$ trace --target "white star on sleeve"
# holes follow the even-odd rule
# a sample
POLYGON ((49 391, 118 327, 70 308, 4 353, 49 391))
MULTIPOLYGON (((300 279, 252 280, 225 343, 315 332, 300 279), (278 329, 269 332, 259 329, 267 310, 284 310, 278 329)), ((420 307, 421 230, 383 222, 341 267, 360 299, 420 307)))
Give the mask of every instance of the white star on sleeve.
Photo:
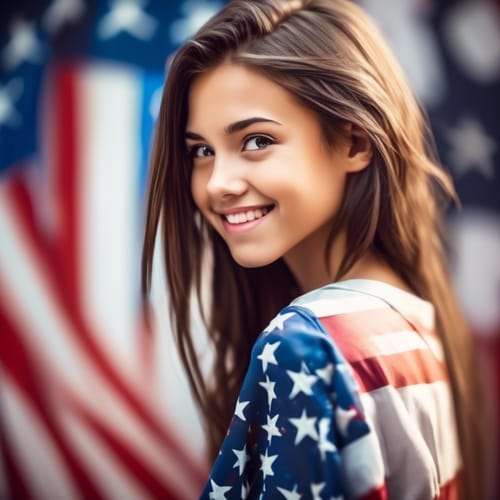
POLYGON ((221 486, 217 485, 213 479, 210 480, 212 490, 209 495, 209 499, 212 500, 227 500, 225 494, 227 492, 232 488, 228 486, 221 486))
POLYGON ((287 370, 287 374, 292 380, 294 384, 290 393, 289 398, 292 399, 298 394, 302 392, 307 395, 312 395, 312 387, 317 380, 319 376, 306 373, 307 367, 303 362, 301 372, 294 372, 290 370, 287 370))
POLYGON ((240 401, 239 398, 236 405, 235 414, 235 415, 241 419, 241 420, 246 421, 246 418, 243 412, 246 407, 249 403, 249 401, 240 401))
POLYGON ((293 489, 294 490, 287 490, 283 488, 277 487, 278 491, 288 500, 300 500, 301 496, 297 491, 297 485, 295 485, 293 489))
POLYGON ((274 476, 274 472, 272 469, 272 465, 276 459, 277 459, 278 455, 269 456, 268 454, 268 450, 266 450, 265 455, 260 455, 261 461, 261 469, 263 473, 263 478, 264 480, 266 476, 274 476))
POLYGON ((266 333, 270 333, 274 330, 276 329, 283 330, 284 324, 289 318, 295 315, 295 313, 291 312, 289 313, 279 314, 271 320, 271 321, 268 325, 264 330, 263 332, 266 333))
POLYGON ((271 443, 272 437, 275 436, 281 436, 281 434, 276 425, 277 420, 279 416, 278 414, 271 418, 270 419, 270 415, 267 415, 267 424, 263 425, 262 427, 267 433, 267 439, 269 446, 271 443))
POLYGON ((276 383, 270 381, 268 376, 266 374, 266 381, 264 382, 259 382, 259 385, 263 387, 267 392, 267 396, 269 408, 271 408, 272 401, 276 398, 276 394, 274 388, 276 384, 276 383))
POLYGON ((324 488, 326 484, 327 483, 324 482, 320 483, 312 483, 311 486, 311 492, 313 496, 313 500, 321 500, 321 496, 320 493, 324 488))
POLYGON ((278 363, 274 353, 281 343, 281 341, 277 341, 277 342, 265 344, 262 353, 256 357, 262 361, 263 372, 265 373, 267 371, 268 363, 270 364, 277 365, 278 363))
POLYGON ((319 439, 318 434, 315 428, 317 417, 308 417, 305 409, 303 409, 302 413, 300 418, 289 418, 289 420, 297 429, 297 433, 294 444, 297 445, 307 436, 316 441, 319 439))
POLYGON ((249 486, 248 482, 244 482, 242 485, 241 490, 241 497, 242 499, 246 499, 249 491, 249 486))
POLYGON ((325 367, 321 369, 318 369, 314 372, 326 383, 324 384, 329 385, 331 382, 334 370, 334 366, 333 363, 328 363, 325 367))
POLYGON ((354 416, 358 413, 356 409, 352 407, 348 409, 343 409, 342 407, 338 406, 335 412, 336 423, 340 433, 345 437, 347 433, 347 428, 350 422, 354 416))
POLYGON ((237 459, 234 465, 233 464, 233 468, 239 468, 239 475, 242 475, 244 471, 247 462, 249 458, 249 456, 246 452, 246 444, 245 446, 244 444, 243 449, 239 450, 235 449, 232 449, 233 453, 236 455, 237 459))
POLYGON ((327 452, 335 452, 337 448, 332 442, 328 440, 328 433, 330 429, 330 418, 322 418, 319 422, 319 437, 318 446, 322 459, 324 460, 327 452))

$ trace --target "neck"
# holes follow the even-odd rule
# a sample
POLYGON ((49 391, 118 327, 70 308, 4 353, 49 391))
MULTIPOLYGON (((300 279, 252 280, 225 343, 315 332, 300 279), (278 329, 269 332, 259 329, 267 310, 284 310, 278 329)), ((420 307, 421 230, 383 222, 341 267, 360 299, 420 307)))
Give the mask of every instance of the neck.
POLYGON ((327 260, 325 259, 324 244, 325 238, 319 236, 317 242, 315 238, 310 238, 290 251, 284 258, 285 262, 294 276, 301 289, 304 293, 325 285, 331 282, 336 275, 340 265, 344 251, 345 246, 341 238, 337 238, 333 243, 332 247, 327 260))
MULTIPOLYGON (((303 293, 319 288, 334 281, 345 253, 345 235, 341 234, 333 243, 327 261, 324 257, 324 251, 318 253, 318 247, 313 242, 309 242, 308 248, 299 248, 290 252, 285 256, 284 260, 298 283, 303 293)), ((382 259, 372 251, 367 251, 355 263, 348 272, 340 277, 342 280, 355 279, 370 279, 384 282, 410 292, 409 288, 399 275, 382 259)))

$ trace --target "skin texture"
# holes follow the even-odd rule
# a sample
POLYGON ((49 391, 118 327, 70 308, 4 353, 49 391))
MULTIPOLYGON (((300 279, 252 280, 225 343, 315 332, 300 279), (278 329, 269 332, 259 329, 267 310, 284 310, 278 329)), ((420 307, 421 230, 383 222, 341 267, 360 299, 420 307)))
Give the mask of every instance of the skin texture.
MULTIPOLYGON (((348 138, 337 138, 335 147, 326 146, 317 116, 294 99, 288 92, 267 78, 241 65, 224 63, 196 79, 189 94, 189 109, 185 143, 193 159, 191 186, 193 198, 202 214, 226 242, 234 259, 242 266, 253 267, 266 265, 282 257, 305 290, 329 282, 330 274, 320 256, 324 254, 328 233, 341 201, 347 174, 367 167, 371 158, 371 150, 368 143, 348 129, 348 138), (234 123, 240 123, 240 130, 229 130, 234 123), (229 223, 226 218, 229 213, 237 223, 229 223), (255 118, 259 121, 244 122, 255 118)), ((340 239, 334 245, 330 255, 334 266, 343 247, 340 239)))

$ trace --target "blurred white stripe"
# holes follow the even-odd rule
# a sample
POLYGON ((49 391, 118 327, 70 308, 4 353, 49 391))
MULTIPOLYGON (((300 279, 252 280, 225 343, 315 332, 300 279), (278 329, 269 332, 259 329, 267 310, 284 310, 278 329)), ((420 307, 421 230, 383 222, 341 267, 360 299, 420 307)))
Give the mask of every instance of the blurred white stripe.
POLYGON ((80 496, 69 479, 70 475, 66 469, 64 460, 60 455, 59 451, 53 444, 52 437, 48 434, 44 423, 40 421, 36 411, 33 411, 31 403, 17 388, 5 371, 0 371, 0 397, 2 412, 4 438, 12 449, 16 465, 25 479, 24 483, 34 498, 48 500, 53 499, 80 500, 80 496))
POLYGON ((131 68, 107 63, 102 65, 94 64, 80 69, 78 92, 79 98, 78 135, 79 165, 79 187, 80 205, 79 238, 81 253, 80 275, 84 310, 97 331, 106 332, 96 340, 106 346, 111 358, 131 375, 138 369, 138 300, 138 279, 140 256, 137 251, 139 235, 138 218, 140 214, 138 203, 140 152, 140 130, 142 89, 139 73, 131 68))
MULTIPOLYGON (((13 208, 9 206, 8 198, 0 187, 0 238, 5 244, 0 245, 0 278, 3 302, 8 304, 12 319, 21 335, 37 354, 40 361, 53 376, 54 385, 50 389, 56 394, 69 393, 109 428, 113 430, 119 439, 151 472, 167 479, 173 488, 178 487, 180 492, 188 491, 192 482, 191 472, 177 460, 172 450, 167 450, 166 445, 158 440, 123 402, 107 379, 98 374, 72 339, 72 327, 60 312, 45 278, 43 267, 39 265, 35 252, 30 252, 30 246, 22 233, 20 222, 16 220, 13 208), (28 311, 25 306, 28 302, 31 306, 28 311)), ((58 410, 61 416, 66 415, 71 411, 65 401, 58 400, 61 404, 58 410)), ((142 400, 138 387, 130 383, 129 388, 142 400)), ((153 407, 146 406, 153 418, 160 418, 153 407)), ((176 438, 175 427, 168 431, 176 438)), ((200 492, 190 491, 195 496, 200 492)))
POLYGON ((9 305, 9 312, 26 341, 36 351, 44 356, 48 364, 54 367, 70 386, 86 391, 85 383, 81 373, 86 373, 80 351, 71 334, 72 327, 54 299, 46 271, 38 255, 32 248, 23 231, 23 225, 16 213, 16 208, 12 206, 6 192, 6 188, 3 184, 0 188, 0 267, 0 280, 4 303, 9 305))

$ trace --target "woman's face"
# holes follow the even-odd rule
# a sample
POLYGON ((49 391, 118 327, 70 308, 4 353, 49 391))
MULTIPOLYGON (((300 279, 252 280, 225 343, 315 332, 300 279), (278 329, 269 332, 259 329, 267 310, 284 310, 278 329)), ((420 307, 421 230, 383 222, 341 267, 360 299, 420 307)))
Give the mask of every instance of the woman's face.
POLYGON ((322 257, 331 222, 338 210, 350 164, 349 145, 343 140, 337 148, 328 148, 324 142, 320 124, 315 114, 297 101, 289 92, 257 72, 240 65, 225 63, 211 70, 194 81, 189 94, 189 110, 186 131, 186 143, 193 162, 191 185, 193 198, 201 213, 226 242, 234 259, 241 265, 247 267, 263 266, 283 257, 290 266, 298 259, 317 259, 322 257))

